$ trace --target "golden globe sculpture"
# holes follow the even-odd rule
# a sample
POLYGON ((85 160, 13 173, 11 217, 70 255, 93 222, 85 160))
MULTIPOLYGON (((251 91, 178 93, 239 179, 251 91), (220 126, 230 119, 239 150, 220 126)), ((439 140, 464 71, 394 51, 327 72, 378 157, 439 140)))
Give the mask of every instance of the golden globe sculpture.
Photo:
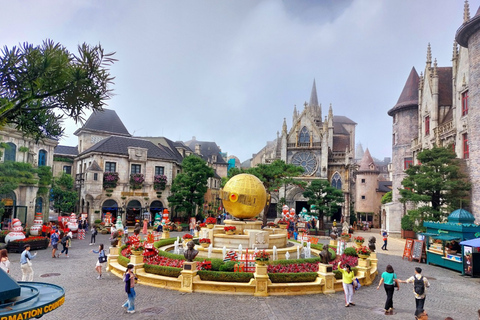
POLYGON ((255 176, 250 174, 238 174, 230 179, 226 184, 221 192, 221 196, 224 207, 233 217, 240 219, 249 219, 257 217, 265 207, 267 196, 263 183, 255 176))

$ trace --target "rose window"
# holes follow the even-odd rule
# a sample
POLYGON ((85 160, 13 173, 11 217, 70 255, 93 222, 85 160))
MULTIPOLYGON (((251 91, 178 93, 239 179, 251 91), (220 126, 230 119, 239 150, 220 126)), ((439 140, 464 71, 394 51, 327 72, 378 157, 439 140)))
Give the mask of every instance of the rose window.
POLYGON ((292 160, 292 164, 303 167, 305 171, 303 175, 311 175, 316 172, 317 165, 317 161, 315 155, 311 152, 298 152, 293 156, 292 160))

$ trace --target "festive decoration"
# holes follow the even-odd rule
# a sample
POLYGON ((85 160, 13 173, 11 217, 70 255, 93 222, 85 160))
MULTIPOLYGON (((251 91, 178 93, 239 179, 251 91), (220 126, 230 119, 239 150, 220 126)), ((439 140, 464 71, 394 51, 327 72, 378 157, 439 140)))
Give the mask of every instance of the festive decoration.
POLYGON ((43 223, 43 219, 42 214, 41 212, 37 212, 35 215, 34 221, 32 226, 30 228, 30 235, 37 236, 42 233, 41 232, 43 223))
POLYGON ((231 178, 225 185, 221 193, 221 198, 226 211, 228 212, 234 217, 241 219, 248 219, 256 217, 264 208, 266 201, 266 191, 262 182, 256 177, 250 174, 238 174, 231 178))
POLYGON ((67 222, 67 227, 73 232, 77 231, 78 229, 78 225, 77 218, 75 213, 71 213, 69 220, 68 224, 67 222))
POLYGON ((226 254, 224 258, 224 261, 236 261, 238 260, 238 256, 237 253, 233 250, 229 250, 226 254))
POLYGON ((20 220, 18 219, 13 219, 12 224, 12 231, 8 233, 5 237, 5 243, 8 243, 9 241, 25 239, 25 235, 23 232, 23 228, 20 220))

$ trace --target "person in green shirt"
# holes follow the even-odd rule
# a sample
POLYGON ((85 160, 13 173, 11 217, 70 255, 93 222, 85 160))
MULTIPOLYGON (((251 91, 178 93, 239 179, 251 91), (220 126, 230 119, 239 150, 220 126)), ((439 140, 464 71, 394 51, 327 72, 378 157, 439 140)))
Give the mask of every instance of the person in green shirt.
POLYGON ((387 295, 387 298, 385 304, 385 314, 389 314, 393 309, 393 298, 395 283, 397 284, 397 291, 399 290, 398 281, 397 277, 392 266, 391 265, 387 265, 386 267, 386 271, 382 273, 380 281, 377 287, 378 291, 382 283, 384 283, 384 288, 387 295))
POLYGON ((339 262, 338 265, 338 269, 342 274, 343 288, 344 288, 346 304, 345 307, 355 306, 355 303, 352 302, 353 294, 354 290, 353 285, 354 277, 354 273, 351 268, 350 265, 346 264, 344 269, 341 268, 341 262, 339 262))

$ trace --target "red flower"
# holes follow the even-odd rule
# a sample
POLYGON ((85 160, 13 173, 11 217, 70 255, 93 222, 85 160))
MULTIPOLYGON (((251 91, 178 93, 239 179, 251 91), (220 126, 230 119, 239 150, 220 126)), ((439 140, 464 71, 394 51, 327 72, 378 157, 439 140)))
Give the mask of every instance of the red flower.
POLYGON ((185 234, 182 238, 185 240, 189 239, 193 239, 193 236, 189 234, 185 234))
POLYGON ((212 217, 208 217, 206 220, 206 224, 216 224, 216 219, 212 217))

